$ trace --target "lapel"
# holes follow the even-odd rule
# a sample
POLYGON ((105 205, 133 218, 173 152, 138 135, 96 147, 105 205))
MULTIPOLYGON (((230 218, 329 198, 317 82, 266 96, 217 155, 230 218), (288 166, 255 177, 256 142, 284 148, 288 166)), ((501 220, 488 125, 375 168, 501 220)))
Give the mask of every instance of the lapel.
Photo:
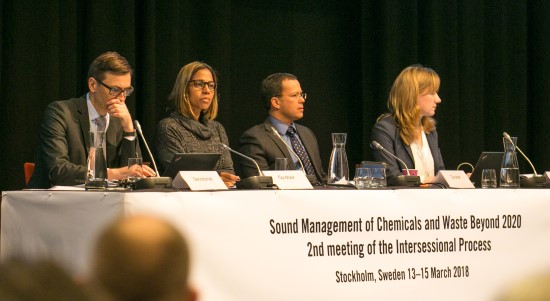
POLYGON ((281 139, 275 135, 271 129, 272 126, 273 128, 273 125, 269 119, 268 117, 264 123, 264 128, 267 133, 266 132, 267 137, 269 137, 277 147, 284 155, 287 158, 292 158, 289 151, 287 147, 281 139))
POLYGON ((411 149, 410 145, 405 144, 404 142, 400 140, 400 142, 401 142, 409 157, 411 163, 412 162, 414 165, 414 156, 412 152, 412 147, 411 149))
POLYGON ((313 166, 313 162, 312 153, 310 150, 311 146, 312 148, 309 138, 309 136, 305 135, 305 132, 301 126, 295 123, 297 133, 308 155, 313 166))
POLYGON ((84 95, 77 101, 78 120, 81 130, 81 134, 85 143, 85 148, 86 156, 88 156, 88 152, 90 147, 90 133, 89 135, 90 127, 90 123, 88 110, 86 100, 86 96, 84 95))
POLYGON ((437 160, 438 158, 439 157, 435 155, 439 153, 440 152, 436 149, 435 136, 434 134, 433 136, 433 130, 431 133, 427 134, 426 135, 428 143, 434 162, 434 169, 438 170, 437 169, 437 167, 439 163, 437 160))

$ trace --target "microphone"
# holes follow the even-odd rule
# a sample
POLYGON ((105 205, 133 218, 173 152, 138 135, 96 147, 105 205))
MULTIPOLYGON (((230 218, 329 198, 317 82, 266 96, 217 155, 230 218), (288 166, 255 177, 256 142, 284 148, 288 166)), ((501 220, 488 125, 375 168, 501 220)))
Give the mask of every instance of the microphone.
POLYGON ((134 127, 141 137, 143 141, 147 151, 151 159, 156 174, 155 177, 146 178, 142 178, 138 180, 134 183, 134 190, 144 189, 161 188, 168 188, 172 186, 172 179, 169 177, 160 177, 159 174, 156 163, 144 136, 139 121, 134 119, 134 127))
POLYGON ((308 180, 312 185, 318 185, 319 183, 316 175, 308 175, 305 170, 304 165, 300 158, 295 152, 292 147, 287 144, 274 127, 270 127, 274 135, 279 138, 290 152, 297 158, 302 170, 302 171, 308 180))
POLYGON ((273 180, 271 176, 265 176, 256 161, 252 158, 232 149, 224 143, 218 143, 221 147, 252 162, 253 162, 257 169, 259 176, 252 176, 237 182, 236 184, 238 189, 254 189, 273 188, 273 180))
POLYGON ((503 132, 503 134, 504 138, 508 140, 514 147, 514 148, 518 150, 523 157, 524 157, 531 167, 534 173, 535 174, 531 177, 525 177, 520 179, 520 187, 533 188, 545 188, 546 186, 546 181, 543 175, 538 175, 534 166, 530 160, 523 152, 513 141, 510 136, 507 132, 503 132))
POLYGON ((293 148, 288 145, 273 126, 271 129, 274 135, 280 139, 278 140, 281 140, 289 151, 297 158, 298 158, 298 161, 304 174, 306 174, 303 163, 298 155, 294 152, 293 148))
POLYGON ((400 175, 398 176, 392 181, 394 185, 399 186, 408 186, 410 187, 415 186, 419 186, 420 184, 420 177, 418 176, 414 176, 410 175, 410 172, 408 167, 404 161, 386 149, 376 141, 372 141, 371 144, 372 147, 378 150, 380 150, 388 154, 402 163, 406 170, 407 175, 400 175))

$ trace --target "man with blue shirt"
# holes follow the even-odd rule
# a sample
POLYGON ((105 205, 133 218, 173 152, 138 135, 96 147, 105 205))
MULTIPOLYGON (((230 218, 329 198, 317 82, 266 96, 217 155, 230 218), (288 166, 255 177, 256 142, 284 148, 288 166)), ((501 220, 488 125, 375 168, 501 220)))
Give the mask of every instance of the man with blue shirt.
MULTIPOLYGON (((244 132, 240 138, 240 151, 254 159, 262 170, 274 169, 275 158, 290 158, 296 169, 304 171, 312 183, 323 183, 327 180, 320 157, 317 141, 312 131, 308 128, 295 123, 295 121, 303 118, 304 106, 307 96, 302 90, 299 82, 295 75, 284 73, 275 73, 263 80, 260 91, 261 99, 266 105, 269 115, 263 124, 256 125, 244 132)), ((240 160, 242 178, 259 175, 253 163, 246 160, 240 160)))
POLYGON ((39 134, 39 142, 35 162, 35 169, 27 188, 48 188, 58 185, 68 186, 84 183, 87 171, 87 161, 90 144, 90 131, 101 130, 106 131, 104 144, 107 166, 107 175, 109 180, 124 179, 130 175, 139 176, 154 176, 154 171, 147 166, 143 166, 141 173, 137 167, 128 168, 128 158, 137 156, 140 152, 137 144, 132 119, 125 102, 127 97, 134 91, 131 85, 132 75, 132 70, 126 59, 116 52, 107 52, 102 54, 93 61, 89 68, 87 81, 89 92, 80 97, 51 103, 45 111, 39 134))

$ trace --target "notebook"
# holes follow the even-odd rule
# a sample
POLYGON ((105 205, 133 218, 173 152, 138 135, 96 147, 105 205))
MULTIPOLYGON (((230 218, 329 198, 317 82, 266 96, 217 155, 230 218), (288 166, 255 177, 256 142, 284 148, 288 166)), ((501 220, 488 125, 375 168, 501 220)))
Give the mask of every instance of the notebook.
POLYGON ((470 175, 470 180, 473 182, 475 187, 477 188, 481 187, 481 176, 483 169, 495 169, 497 178, 497 182, 500 177, 500 169, 502 161, 503 156, 504 152, 482 152, 475 166, 471 176, 470 175))
POLYGON ((179 171, 210 171, 215 169, 217 163, 221 157, 221 153, 176 153, 173 158, 169 166, 167 167, 162 176, 171 177, 173 180, 179 171))

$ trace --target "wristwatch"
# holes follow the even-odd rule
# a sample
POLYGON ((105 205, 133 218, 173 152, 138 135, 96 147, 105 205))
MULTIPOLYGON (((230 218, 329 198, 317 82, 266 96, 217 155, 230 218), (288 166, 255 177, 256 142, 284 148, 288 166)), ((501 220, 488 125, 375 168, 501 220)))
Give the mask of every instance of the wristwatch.
POLYGON ((136 137, 136 132, 134 131, 132 132, 123 132, 123 137, 136 137))

